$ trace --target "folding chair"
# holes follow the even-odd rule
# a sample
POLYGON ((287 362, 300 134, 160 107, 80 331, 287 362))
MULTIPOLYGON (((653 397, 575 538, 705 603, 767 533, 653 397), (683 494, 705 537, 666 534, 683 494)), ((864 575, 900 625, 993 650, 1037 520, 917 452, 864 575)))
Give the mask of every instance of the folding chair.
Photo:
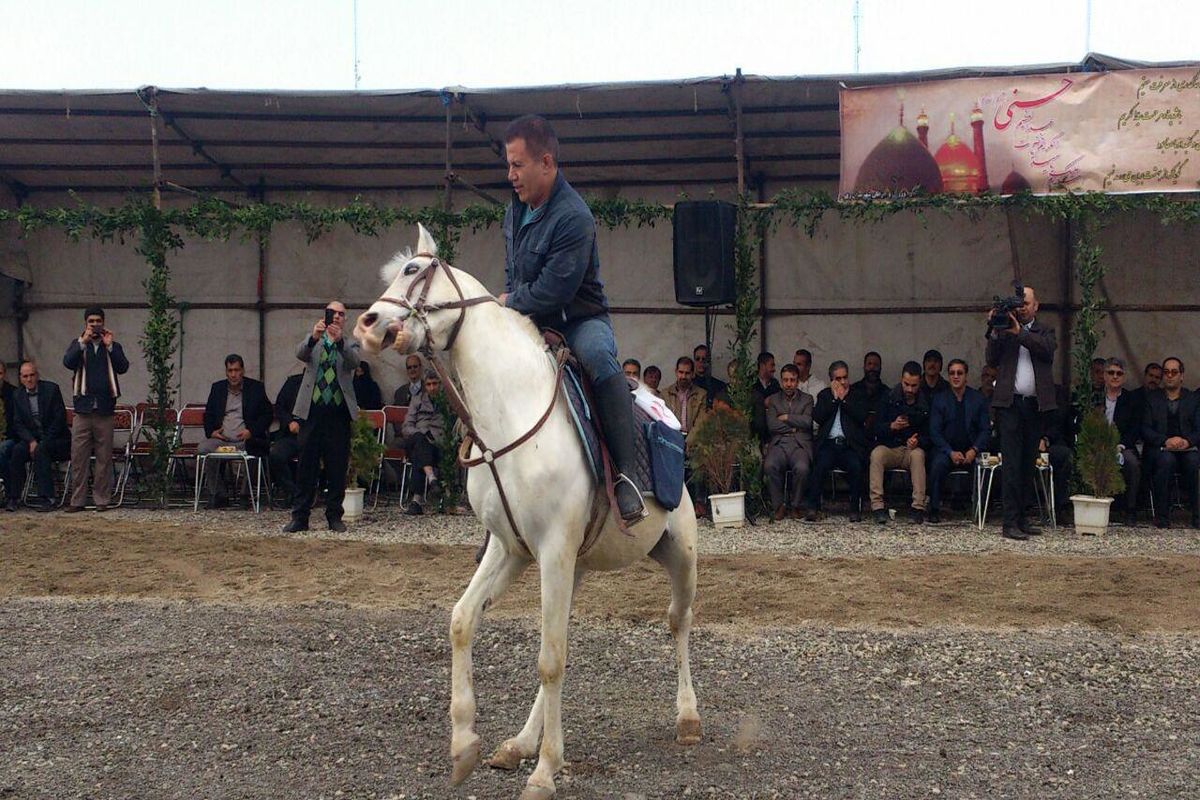
MULTIPOLYGON (((368 420, 375 431, 379 444, 384 446, 387 419, 384 410, 370 410, 364 409, 359 411, 359 417, 368 420)), ((385 453, 382 453, 376 466, 376 475, 368 489, 374 492, 373 509, 377 507, 382 480, 382 469, 385 453)))
MULTIPOLYGON (((198 510, 200 497, 205 483, 206 464, 210 460, 233 462, 237 465, 244 466, 246 487, 256 514, 261 512, 261 495, 263 476, 263 456, 250 454, 243 449, 229 452, 196 453, 196 488, 193 500, 193 511, 198 510), (255 477, 251 479, 252 472, 255 477)), ((184 409, 185 414, 191 409, 184 409)))
POLYGON ((394 463, 399 465, 400 482, 399 487, 399 496, 402 503, 404 499, 408 476, 411 466, 404 449, 398 444, 401 434, 402 426, 406 418, 408 410, 406 406, 394 405, 385 405, 382 410, 387 424, 393 427, 396 437, 391 447, 386 447, 383 456, 383 463, 394 463))
POLYGON ((144 463, 151 455, 153 450, 153 443, 152 439, 156 424, 160 421, 164 422, 169 431, 171 450, 176 447, 179 438, 178 419, 178 411, 172 407, 161 409, 156 405, 141 401, 134 408, 134 424, 135 428, 132 438, 133 443, 130 453, 130 472, 141 471, 138 465, 139 460, 144 463))
MULTIPOLYGON (((178 414, 178 421, 174 446, 168 460, 168 478, 172 477, 177 466, 183 465, 184 477, 186 477, 186 462, 191 461, 198 465, 198 447, 204 436, 204 408, 194 406, 186 406, 178 414)), ((197 466, 194 482, 194 501, 199 495, 202 472, 197 466)))

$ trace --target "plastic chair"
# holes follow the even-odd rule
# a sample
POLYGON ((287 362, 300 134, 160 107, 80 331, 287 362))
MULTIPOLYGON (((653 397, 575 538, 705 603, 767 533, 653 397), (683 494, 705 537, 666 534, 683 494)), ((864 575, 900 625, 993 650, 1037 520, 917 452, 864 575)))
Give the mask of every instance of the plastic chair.
MULTIPOLYGON (((384 446, 387 420, 384 410, 363 409, 359 411, 359 417, 368 420, 376 433, 378 443, 384 446)), ((372 508, 377 507, 382 481, 382 469, 385 453, 381 453, 380 457, 376 465, 376 476, 368 487, 368 493, 373 491, 374 495, 372 508)))
MULTIPOLYGON (((399 496, 402 503, 404 499, 408 475, 411 469, 411 464, 403 447, 397 445, 395 440, 392 447, 385 447, 383 458, 383 464, 392 463, 399 464, 400 477, 399 496)), ((402 426, 407 416, 408 407, 398 405, 385 405, 382 410, 387 424, 392 426, 398 440, 401 434, 402 426)))

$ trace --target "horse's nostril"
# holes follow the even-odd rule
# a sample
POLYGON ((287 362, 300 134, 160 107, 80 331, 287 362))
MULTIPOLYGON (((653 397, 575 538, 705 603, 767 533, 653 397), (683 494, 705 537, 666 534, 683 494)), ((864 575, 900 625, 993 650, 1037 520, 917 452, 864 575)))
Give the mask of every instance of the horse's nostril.
POLYGON ((373 327, 378 320, 378 316, 375 312, 371 312, 366 314, 363 318, 363 322, 366 327, 373 327))

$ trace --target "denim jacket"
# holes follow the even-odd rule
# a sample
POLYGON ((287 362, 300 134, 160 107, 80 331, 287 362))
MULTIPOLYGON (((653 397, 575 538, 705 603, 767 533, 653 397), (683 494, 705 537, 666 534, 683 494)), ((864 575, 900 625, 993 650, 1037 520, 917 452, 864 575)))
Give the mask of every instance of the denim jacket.
POLYGON ((507 306, 531 317, 540 327, 555 327, 571 321, 607 313, 608 304, 599 275, 599 262, 595 222, 589 207, 559 172, 546 202, 534 212, 528 223, 519 225, 527 207, 514 195, 505 215, 503 225, 506 250, 506 278, 507 306))

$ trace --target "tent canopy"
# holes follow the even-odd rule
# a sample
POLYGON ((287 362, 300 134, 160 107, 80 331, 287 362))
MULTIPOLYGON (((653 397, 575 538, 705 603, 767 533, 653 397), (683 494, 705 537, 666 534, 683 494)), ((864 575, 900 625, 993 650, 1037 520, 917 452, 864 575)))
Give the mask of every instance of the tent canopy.
POLYGON ((740 110, 747 183, 828 184, 839 177, 839 88, 962 77, 1123 69, 1150 65, 1093 55, 1080 62, 1009 68, 964 68, 915 73, 803 77, 728 76, 678 81, 576 85, 486 90, 451 87, 440 90, 357 92, 302 92, 179 90, 144 87, 135 91, 0 91, 0 179, 18 198, 45 191, 120 192, 149 189, 153 185, 150 103, 155 102, 161 120, 158 135, 163 180, 199 191, 371 191, 442 188, 449 169, 458 179, 485 190, 504 187, 501 138, 506 124, 523 113, 537 112, 552 120, 563 144, 563 161, 575 185, 582 187, 736 185, 738 172, 735 138, 740 110))

